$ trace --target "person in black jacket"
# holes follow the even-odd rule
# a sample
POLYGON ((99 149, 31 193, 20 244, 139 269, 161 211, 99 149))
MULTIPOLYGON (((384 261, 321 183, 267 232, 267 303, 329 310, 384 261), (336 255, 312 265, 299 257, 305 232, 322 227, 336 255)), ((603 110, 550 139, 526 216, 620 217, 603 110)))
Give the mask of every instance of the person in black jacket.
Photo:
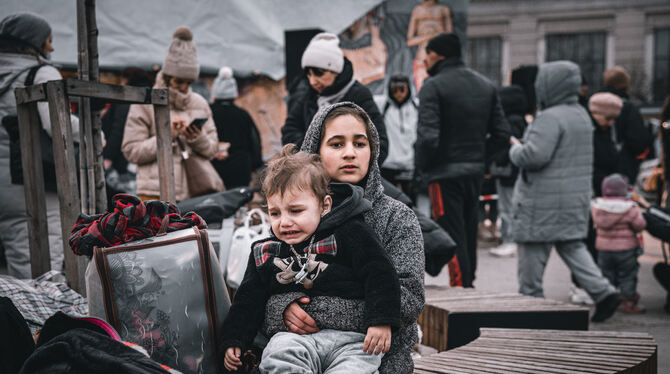
POLYGON ((630 86, 630 77, 626 70, 620 66, 615 66, 603 72, 603 79, 604 91, 615 94, 623 100, 623 106, 610 131, 614 132, 614 137, 621 164, 621 168, 620 172, 627 176, 629 181, 635 181, 638 173, 640 164, 642 160, 637 158, 646 152, 650 146, 653 140, 650 132, 645 125, 644 120, 638 107, 630 101, 628 93, 630 86))
POLYGON ((415 147, 415 168, 420 178, 430 183, 429 188, 434 217, 457 242, 456 259, 452 268, 452 284, 471 288, 475 277, 479 194, 484 174, 487 155, 502 155, 509 141, 510 130, 502 109, 495 86, 488 79, 464 66, 461 57, 461 44, 456 34, 440 34, 429 41, 426 51, 426 66, 431 77, 425 81, 420 93, 419 122, 415 147))
POLYGON ((378 131, 380 139, 380 151, 379 164, 382 165, 388 153, 388 142, 383 117, 374 101, 369 89, 353 78, 353 68, 351 62, 344 56, 342 51, 339 47, 339 40, 336 35, 328 33, 319 33, 310 42, 302 56, 301 65, 305 72, 306 79, 299 83, 289 101, 289 110, 287 118, 282 130, 282 144, 292 143, 300 147, 303 141, 306 131, 319 108, 331 104, 347 101, 355 103, 366 111, 378 131))
MULTIPOLYGON (((128 162, 121 151, 121 145, 130 104, 124 103, 112 103, 107 109, 101 119, 102 130, 105 135, 106 143, 103 150, 104 169, 112 167, 121 174, 127 171, 128 162)), ((121 74, 121 85, 137 86, 142 87, 150 87, 154 84, 151 76, 143 70, 134 67, 130 67, 123 70, 121 74)))
POLYGON ((234 100, 238 95, 238 88, 231 69, 223 66, 213 84, 212 95, 214 102, 210 105, 217 130, 220 147, 219 151, 211 162, 224 182, 226 188, 249 186, 252 177, 252 173, 263 165, 260 136, 253 120, 247 111, 235 105, 234 100))
MULTIPOLYGON (((497 175, 495 180, 498 199, 498 208, 501 221, 501 236, 502 244, 499 246, 490 250, 491 255, 503 257, 515 255, 517 248, 516 243, 513 242, 511 234, 512 195, 515 182, 519 173, 519 169, 510 162, 507 150, 505 151, 501 160, 492 164, 491 171, 492 174, 497 175)), ((510 127, 511 135, 521 140, 528 124, 525 119, 525 115, 528 109, 528 105, 526 99, 526 95, 522 87, 517 85, 511 85, 500 89, 499 94, 503 109, 510 127)))
POLYGON ((365 300, 365 334, 360 331, 342 331, 326 329, 307 335, 285 332, 275 333, 264 350, 260 368, 262 372, 319 372, 324 371, 377 372, 382 356, 390 347, 392 329, 400 327, 400 288, 397 275, 376 234, 364 221, 363 213, 371 209, 373 205, 363 197, 363 188, 345 183, 335 183, 328 185, 329 177, 318 156, 304 152, 295 153, 295 145, 285 145, 280 156, 269 164, 262 188, 266 196, 273 237, 262 239, 252 244, 246 273, 223 325, 221 351, 226 369, 235 371, 243 364, 239 357, 251 344, 263 321, 267 299, 274 294, 300 291, 312 296, 330 296, 365 300))

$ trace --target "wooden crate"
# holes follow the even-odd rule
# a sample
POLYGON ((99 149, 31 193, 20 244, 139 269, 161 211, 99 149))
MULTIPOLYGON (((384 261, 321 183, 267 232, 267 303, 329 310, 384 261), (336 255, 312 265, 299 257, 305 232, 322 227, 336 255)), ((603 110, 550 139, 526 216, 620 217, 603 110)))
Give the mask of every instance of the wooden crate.
POLYGON ((512 293, 500 293, 478 290, 470 288, 426 287, 426 304, 418 322, 423 332, 422 344, 435 348, 440 352, 467 344, 477 338, 481 327, 494 327, 569 330, 588 330, 589 308, 546 299, 538 298, 512 293))
POLYGON ((657 373, 657 344, 649 334, 644 333, 593 331, 538 330, 530 329, 496 329, 482 328, 480 337, 464 346, 415 360, 415 373, 453 373, 460 374, 483 373, 610 373, 653 374, 657 373))

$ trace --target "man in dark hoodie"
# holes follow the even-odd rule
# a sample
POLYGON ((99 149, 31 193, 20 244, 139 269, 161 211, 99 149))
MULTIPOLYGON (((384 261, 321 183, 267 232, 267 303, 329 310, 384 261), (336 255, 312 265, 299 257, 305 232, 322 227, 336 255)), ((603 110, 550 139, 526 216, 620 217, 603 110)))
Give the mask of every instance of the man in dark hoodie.
POLYGON ((304 292, 311 296, 335 296, 344 298, 365 300, 365 322, 367 333, 326 329, 305 336, 289 332, 279 332, 273 336, 264 351, 260 369, 267 373, 342 371, 365 373, 377 372, 381 363, 382 354, 389 351, 391 343, 391 329, 397 330, 400 326, 400 288, 396 271, 384 251, 376 234, 364 221, 363 214, 372 208, 372 204, 363 198, 363 188, 349 184, 337 183, 328 185, 329 177, 318 156, 303 152, 295 153, 295 145, 286 145, 280 156, 269 164, 263 186, 268 202, 268 210, 274 237, 263 239, 253 244, 246 274, 224 323, 222 351, 225 368, 235 372, 242 364, 240 356, 251 344, 264 318, 264 306, 270 295, 281 293, 304 292))
POLYGON ((301 65, 304 70, 306 79, 302 81, 294 91, 295 96, 290 98, 288 115, 282 130, 282 144, 292 143, 300 147, 303 142, 307 129, 318 110, 323 107, 332 104, 346 101, 355 103, 364 109, 370 117, 379 134, 381 146, 379 163, 382 164, 388 153, 388 142, 383 117, 376 105, 369 89, 354 79, 352 63, 344 55, 339 46, 339 40, 336 35, 329 33, 319 33, 310 42, 302 56, 301 65))
POLYGON ((461 56, 461 44, 456 34, 440 34, 428 42, 425 63, 431 77, 424 83, 420 93, 419 122, 415 147, 415 169, 421 179, 428 182, 434 218, 457 242, 456 261, 450 269, 453 286, 472 287, 475 278, 479 196, 483 179, 487 154, 504 153, 510 137, 509 125, 506 120, 494 85, 488 79, 464 66, 461 56))

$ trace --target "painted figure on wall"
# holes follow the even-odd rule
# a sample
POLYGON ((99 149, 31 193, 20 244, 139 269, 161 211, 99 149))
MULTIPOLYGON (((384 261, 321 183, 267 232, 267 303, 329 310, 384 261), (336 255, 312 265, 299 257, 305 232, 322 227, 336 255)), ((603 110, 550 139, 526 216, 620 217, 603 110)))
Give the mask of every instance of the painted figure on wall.
POLYGON ((418 92, 424 79, 428 77, 425 65, 423 61, 426 53, 425 48, 429 40, 441 33, 449 33, 453 31, 453 25, 451 11, 449 7, 437 3, 437 0, 422 0, 422 3, 415 7, 412 11, 407 34, 407 47, 417 46, 417 50, 413 64, 414 82, 418 92))

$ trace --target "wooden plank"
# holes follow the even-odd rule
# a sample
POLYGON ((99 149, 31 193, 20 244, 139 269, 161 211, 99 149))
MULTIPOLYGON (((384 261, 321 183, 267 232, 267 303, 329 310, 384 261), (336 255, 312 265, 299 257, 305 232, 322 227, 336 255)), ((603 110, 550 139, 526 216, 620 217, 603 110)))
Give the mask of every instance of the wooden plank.
POLYGON ((151 88, 147 87, 122 86, 118 85, 107 84, 96 82, 90 82, 74 79, 66 79, 67 96, 84 96, 99 99, 103 99, 104 101, 126 103, 167 105, 168 100, 167 95, 153 94, 151 88))
POLYGON ((176 202, 176 195, 174 181, 174 169, 172 151, 172 138, 170 124, 170 113, 168 105, 154 105, 154 114, 156 130, 157 148, 157 159, 159 170, 160 199, 164 201, 176 202))
POLYGON ((15 88, 15 94, 17 105, 25 104, 38 101, 42 101, 46 100, 46 89, 44 84, 40 84, 27 87, 15 88))
POLYGON ((36 101, 17 105, 17 113, 19 124, 19 131, 26 207, 31 265, 31 274, 34 279, 50 270, 50 255, 48 237, 45 194, 40 138, 40 122, 38 116, 36 101))
POLYGON ((59 200, 60 204, 62 236, 65 257, 66 277, 71 288, 80 293, 85 292, 84 278, 80 277, 77 256, 69 248, 69 241, 70 231, 80 212, 80 203, 77 188, 77 181, 76 174, 72 172, 72 167, 75 163, 75 153, 70 118, 69 104, 66 95, 64 81, 52 81, 46 83, 46 89, 49 105, 49 110, 52 129, 52 134, 59 200))

